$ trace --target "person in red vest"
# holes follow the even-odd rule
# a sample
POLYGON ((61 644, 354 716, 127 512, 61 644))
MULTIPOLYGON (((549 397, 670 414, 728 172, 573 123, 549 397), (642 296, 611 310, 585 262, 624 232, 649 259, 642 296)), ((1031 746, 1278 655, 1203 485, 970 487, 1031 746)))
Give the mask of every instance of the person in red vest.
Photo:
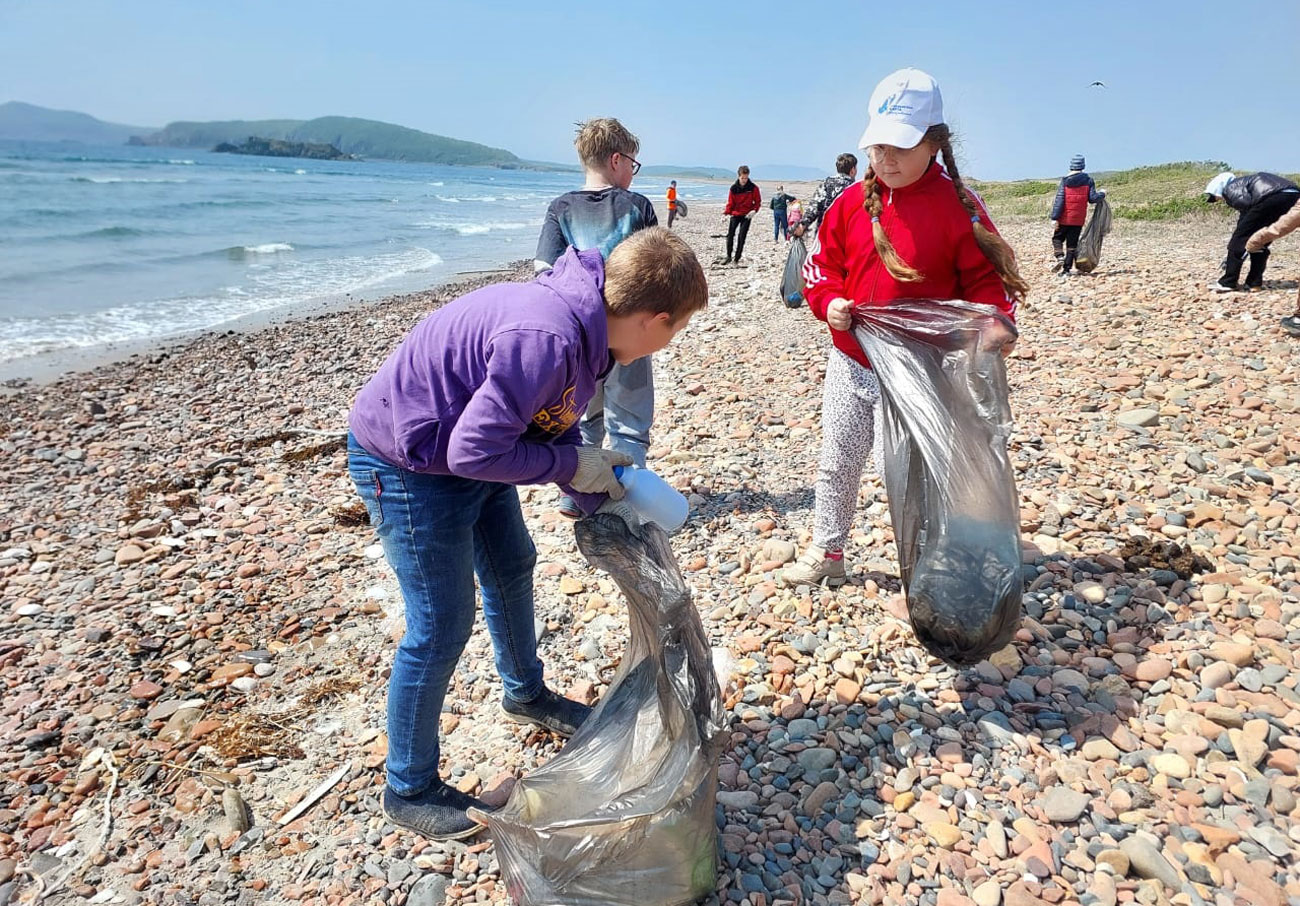
POLYGON ((1071 274, 1076 256, 1080 235, 1086 219, 1088 204, 1099 202, 1106 193, 1097 189, 1091 176, 1084 172, 1085 158, 1081 155, 1074 155, 1070 162, 1068 175, 1061 179, 1049 218, 1057 225, 1052 237, 1054 255, 1060 263, 1062 274, 1071 274))

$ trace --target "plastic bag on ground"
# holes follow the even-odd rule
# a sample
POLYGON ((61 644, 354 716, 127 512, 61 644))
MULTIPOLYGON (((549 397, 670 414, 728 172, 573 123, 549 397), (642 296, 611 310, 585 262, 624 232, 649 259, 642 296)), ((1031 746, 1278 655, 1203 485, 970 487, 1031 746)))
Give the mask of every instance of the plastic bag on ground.
POLYGON ((807 253, 805 244, 801 236, 790 239, 790 248, 784 268, 780 289, 782 301, 790 308, 797 308, 804 300, 803 293, 805 286, 802 272, 807 253))
POLYGON ((1019 625, 1023 587, 1019 533, 1019 504, 1006 444, 1012 425, 1001 345, 1017 336, 1013 323, 992 307, 956 301, 909 300, 855 311, 854 332, 877 374, 881 390, 884 477, 910 620, 918 639, 933 654, 952 664, 975 664, 1007 643, 1019 625))
POLYGON ((510 895, 520 906, 677 906, 712 893, 716 884, 718 834, 715 816, 718 761, 723 738, 725 713, 709 644, 689 592, 671 552, 666 533, 652 524, 634 535, 617 515, 599 515, 576 523, 578 546, 592 564, 610 573, 629 602, 630 640, 614 680, 596 709, 557 757, 518 782, 503 808, 485 816, 510 895))
POLYGON ((1093 210, 1081 233, 1075 263, 1076 269, 1082 273, 1091 273, 1099 265, 1104 237, 1112 230, 1112 213, 1108 201, 1104 197, 1093 206, 1093 210))

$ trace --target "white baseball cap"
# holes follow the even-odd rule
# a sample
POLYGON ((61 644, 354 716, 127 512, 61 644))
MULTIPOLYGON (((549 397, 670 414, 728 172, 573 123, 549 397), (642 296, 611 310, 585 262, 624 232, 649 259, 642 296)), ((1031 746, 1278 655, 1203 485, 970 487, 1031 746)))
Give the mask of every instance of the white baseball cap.
POLYGON ((1228 183, 1232 181, 1235 177, 1233 173, 1229 171, 1225 171, 1218 174, 1209 181, 1204 190, 1204 194, 1215 196, 1222 196, 1224 190, 1228 183))
POLYGON ((864 149, 877 144, 909 149, 920 143, 929 128, 944 122, 942 96, 938 85, 931 75, 917 69, 905 68, 892 73, 880 82, 871 95, 869 123, 860 140, 859 147, 864 149))

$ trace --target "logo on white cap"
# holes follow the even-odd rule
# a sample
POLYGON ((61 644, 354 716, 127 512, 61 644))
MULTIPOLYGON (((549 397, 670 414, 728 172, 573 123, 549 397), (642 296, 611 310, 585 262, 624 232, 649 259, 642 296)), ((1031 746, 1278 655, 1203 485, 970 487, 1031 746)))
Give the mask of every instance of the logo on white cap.
POLYGON ((908 68, 894 72, 879 83, 873 92, 869 106, 871 113, 869 123, 858 145, 863 149, 877 144, 909 149, 917 145, 930 127, 944 122, 941 91, 932 76, 918 69, 908 68))

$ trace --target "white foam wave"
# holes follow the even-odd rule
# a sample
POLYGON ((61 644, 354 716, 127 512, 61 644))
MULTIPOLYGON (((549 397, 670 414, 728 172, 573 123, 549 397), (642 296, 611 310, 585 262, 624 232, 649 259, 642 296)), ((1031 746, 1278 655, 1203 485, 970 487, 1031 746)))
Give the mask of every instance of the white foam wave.
POLYGON ((304 175, 308 172, 306 169, 298 168, 293 171, 295 175, 304 175))
POLYGON ((413 223, 414 227, 422 229, 431 229, 452 230, 463 236, 484 234, 492 232, 501 232, 534 229, 542 225, 543 220, 527 221, 457 223, 434 219, 413 223))
POLYGON ((196 161, 188 159, 169 159, 167 163, 175 165, 194 165, 196 161))
POLYGON ((78 182, 87 182, 97 184, 136 183, 160 183, 175 184, 186 183, 190 180, 183 178, 136 178, 114 177, 79 177, 71 177, 71 181, 78 182))
POLYGON ((251 254, 270 254, 291 251, 295 250, 291 244, 282 242, 276 242, 250 246, 243 246, 243 252, 251 254))
POLYGON ((400 252, 311 261, 290 261, 286 266, 257 274, 244 286, 227 286, 209 296, 172 298, 128 304, 97 312, 46 317, 0 318, 0 361, 12 361, 39 354, 70 349, 84 349, 162 339, 212 329, 249 315, 299 306, 315 300, 365 291, 407 274, 430 270, 444 260, 431 250, 417 247, 400 252))
POLYGON ((427 184, 435 187, 441 187, 445 185, 444 181, 432 181, 427 184))

